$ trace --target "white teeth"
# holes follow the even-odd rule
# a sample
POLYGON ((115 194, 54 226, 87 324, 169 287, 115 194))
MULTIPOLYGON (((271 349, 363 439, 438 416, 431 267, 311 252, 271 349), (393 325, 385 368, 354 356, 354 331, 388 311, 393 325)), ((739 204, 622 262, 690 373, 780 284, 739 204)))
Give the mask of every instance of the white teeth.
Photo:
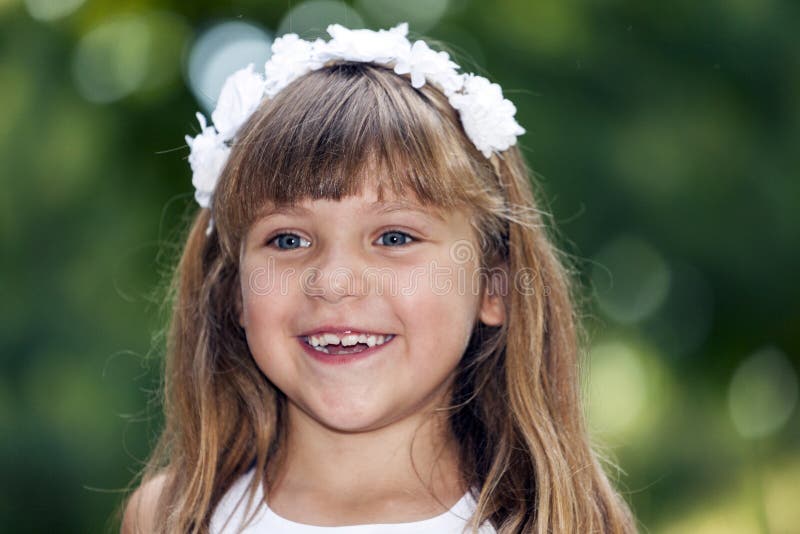
POLYGON ((355 334, 347 334, 341 338, 341 344, 344 346, 352 346, 357 344, 359 339, 359 335, 355 334))
POLYGON ((370 347, 382 344, 392 339, 393 335, 355 334, 346 334, 340 337, 336 334, 328 333, 306 336, 305 341, 315 348, 323 348, 329 345, 353 346, 359 343, 366 344, 370 347))

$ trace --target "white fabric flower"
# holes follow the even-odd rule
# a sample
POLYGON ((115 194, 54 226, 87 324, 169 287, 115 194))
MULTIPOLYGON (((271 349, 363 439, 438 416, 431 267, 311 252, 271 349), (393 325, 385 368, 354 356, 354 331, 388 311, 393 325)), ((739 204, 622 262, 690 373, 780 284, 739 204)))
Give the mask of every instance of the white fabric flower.
MULTIPOLYGON (((503 97, 501 87, 480 76, 458 73, 459 67, 446 52, 432 50, 424 41, 418 40, 413 45, 407 40, 408 24, 402 23, 390 29, 375 31, 365 29, 351 30, 337 24, 330 25, 327 30, 331 37, 329 41, 318 39, 313 42, 302 40, 295 34, 287 34, 276 39, 271 48, 271 56, 264 66, 264 77, 253 71, 253 64, 232 74, 223 85, 212 118, 214 125, 207 125, 205 117, 197 113, 202 131, 193 138, 186 135, 186 141, 191 150, 189 160, 193 173, 192 183, 195 187, 195 198, 201 207, 209 207, 215 187, 232 149, 227 143, 256 110, 264 97, 272 98, 296 79, 331 62, 346 61, 373 63, 387 66, 400 75, 410 74, 412 87, 419 88, 428 83, 442 91, 459 114, 466 134, 485 157, 490 158, 493 152, 505 150, 516 143, 516 137, 526 132, 514 119, 516 109, 512 103, 503 97)), ((208 231, 213 228, 210 220, 208 231)))
POLYGON ((460 111, 461 120, 466 133, 476 146, 488 159, 494 151, 503 151, 516 143, 516 137, 526 132, 514 119, 516 109, 513 103, 503 97, 500 86, 483 77, 472 74, 466 74, 463 78, 463 85, 462 92, 453 94, 450 98, 450 102, 453 107, 460 111))
POLYGON ((425 84, 426 80, 431 82, 449 96, 461 87, 462 79, 457 73, 458 65, 451 60, 448 53, 443 51, 433 51, 423 40, 418 40, 413 44, 407 57, 398 59, 394 68, 396 74, 411 74, 412 87, 419 88, 425 84))
POLYGON ((261 76, 253 71, 253 64, 249 64, 246 68, 240 69, 227 78, 223 86, 215 109, 211 116, 215 127, 224 140, 230 140, 258 107, 263 97, 265 82, 261 76))
POLYGON ((265 87, 265 93, 270 99, 294 80, 312 70, 320 68, 323 64, 316 60, 316 49, 325 42, 319 39, 313 43, 299 38, 297 34, 290 33, 277 38, 273 43, 271 49, 272 55, 265 65, 266 82, 265 87))
POLYGON ((337 24, 329 25, 327 29, 332 39, 320 47, 316 58, 323 63, 332 60, 338 60, 362 62, 372 62, 380 64, 388 64, 406 56, 410 53, 411 45, 406 36, 408 28, 407 23, 402 23, 388 30, 371 31, 366 29, 352 30, 337 24))
POLYGON ((191 150, 189 157, 189 161, 193 174, 192 182, 195 188, 195 199, 201 207, 208 207, 218 179, 228 159, 230 148, 226 146, 222 137, 213 126, 207 126, 205 117, 199 111, 196 115, 201 127, 201 131, 195 138, 186 135, 185 139, 191 150))

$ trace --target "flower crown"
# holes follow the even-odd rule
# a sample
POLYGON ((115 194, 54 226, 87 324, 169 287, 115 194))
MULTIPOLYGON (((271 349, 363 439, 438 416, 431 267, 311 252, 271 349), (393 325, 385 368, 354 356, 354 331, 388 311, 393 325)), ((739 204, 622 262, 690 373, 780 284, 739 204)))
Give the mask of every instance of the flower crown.
POLYGON ((427 82, 440 89, 459 113, 465 133, 486 158, 515 144, 517 136, 526 132, 514 119, 516 109, 513 103, 503 97, 500 86, 483 77, 468 73, 458 73, 459 66, 451 60, 446 52, 432 50, 422 39, 411 43, 407 38, 408 23, 402 23, 388 30, 348 29, 335 23, 326 29, 332 38, 328 41, 318 39, 313 42, 302 40, 295 34, 286 34, 276 39, 271 48, 272 55, 265 65, 264 75, 254 72, 252 64, 231 74, 223 84, 216 107, 211 116, 214 125, 208 125, 204 116, 197 112, 201 132, 194 137, 184 137, 191 150, 188 160, 193 172, 192 182, 195 188, 195 199, 201 207, 208 207, 217 182, 230 154, 230 144, 238 130, 255 111, 264 97, 272 98, 293 81, 309 72, 336 61, 373 63, 392 67, 396 74, 409 74, 413 88, 420 88, 427 82))

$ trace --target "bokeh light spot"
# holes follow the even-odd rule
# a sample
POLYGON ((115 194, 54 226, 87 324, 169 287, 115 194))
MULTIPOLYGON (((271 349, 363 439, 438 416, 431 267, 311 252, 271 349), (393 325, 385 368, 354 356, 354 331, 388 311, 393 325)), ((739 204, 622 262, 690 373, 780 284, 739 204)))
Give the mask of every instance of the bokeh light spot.
POLYGON ((234 72, 253 62, 256 71, 261 72, 270 55, 271 37, 265 30, 249 22, 237 21, 229 21, 217 24, 200 35, 192 47, 189 57, 187 75, 189 86, 203 109, 209 112, 213 109, 225 79, 234 72))
POLYGON ((784 354, 774 347, 768 347, 758 351, 743 361, 736 370, 730 382, 728 396, 730 415, 736 429, 742 437, 751 438, 765 437, 779 430, 789 418, 797 402, 798 388, 796 373, 784 354))
POLYGON ((661 256, 650 244, 637 237, 623 236, 614 240, 603 248, 595 258, 596 263, 592 272, 593 286, 597 292, 598 304, 604 313, 619 323, 628 324, 637 322, 648 317, 656 311, 667 296, 670 285, 670 270, 661 256))
POLYGON ((25 7, 32 18, 42 21, 50 21, 65 17, 74 12, 84 4, 85 0, 25 0, 25 7))
POLYGON ((619 435, 631 429, 644 409, 648 399, 646 370, 641 356, 633 347, 621 342, 607 342, 594 347, 591 352, 589 386, 590 410, 589 418, 594 428, 604 434, 619 435))
POLYGON ((78 89, 84 98, 92 102, 103 103, 115 101, 129 95, 142 85, 147 75, 147 66, 151 38, 148 27, 141 15, 122 15, 108 20, 86 34, 79 43, 73 58, 73 75, 78 89))

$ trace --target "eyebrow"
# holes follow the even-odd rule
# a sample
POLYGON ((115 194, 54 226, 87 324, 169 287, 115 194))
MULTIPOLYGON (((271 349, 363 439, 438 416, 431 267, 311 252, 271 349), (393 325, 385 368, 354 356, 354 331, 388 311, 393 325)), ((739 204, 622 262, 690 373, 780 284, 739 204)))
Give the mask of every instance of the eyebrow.
POLYGON ((383 202, 376 202, 372 204, 373 209, 375 212, 380 214, 401 211, 411 211, 419 213, 423 215, 429 215, 439 220, 444 221, 444 218, 437 208, 430 209, 417 203, 401 200, 393 200, 395 201, 383 202))
MULTIPOLYGON (((415 202, 400 199, 386 202, 376 201, 360 212, 363 214, 370 211, 379 214, 391 213, 401 211, 410 211, 418 213, 422 215, 430 216, 444 222, 444 218, 438 209, 429 209, 415 202)), ((267 219, 272 216, 281 214, 290 215, 310 215, 314 211, 301 205, 285 205, 268 209, 262 218, 267 219)))

